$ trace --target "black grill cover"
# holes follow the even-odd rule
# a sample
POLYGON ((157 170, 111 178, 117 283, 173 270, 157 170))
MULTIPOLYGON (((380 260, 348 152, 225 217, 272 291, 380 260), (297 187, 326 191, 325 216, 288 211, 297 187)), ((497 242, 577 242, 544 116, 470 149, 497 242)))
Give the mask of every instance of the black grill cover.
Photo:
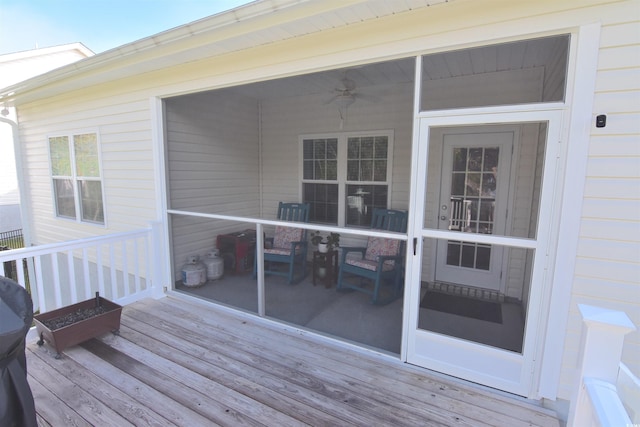
POLYGON ((0 426, 23 427, 37 426, 33 396, 27 380, 27 371, 25 351, 25 339, 33 318, 33 305, 30 297, 26 290, 13 280, 0 276, 0 426))

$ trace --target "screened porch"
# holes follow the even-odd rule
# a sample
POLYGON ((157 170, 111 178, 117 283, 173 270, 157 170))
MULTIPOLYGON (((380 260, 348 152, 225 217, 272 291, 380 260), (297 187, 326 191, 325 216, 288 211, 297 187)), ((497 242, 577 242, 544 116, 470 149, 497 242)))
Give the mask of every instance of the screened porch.
POLYGON ((170 247, 175 290, 220 304, 392 354, 401 354, 406 289, 417 289, 409 305, 418 312, 418 328, 518 353, 522 350, 535 251, 524 247, 490 245, 477 238, 457 240, 417 237, 419 227, 478 235, 495 235, 528 239, 536 236, 548 123, 540 121, 509 126, 441 127, 429 133, 426 180, 416 184, 418 143, 415 117, 420 112, 563 101, 569 37, 559 36, 344 67, 238 85, 164 99, 165 156, 170 247), (340 233, 340 249, 327 267, 340 269, 342 247, 365 246, 371 236, 397 240, 402 250, 401 293, 383 304, 373 304, 368 293, 338 291, 336 275, 318 271, 310 235, 340 233), (262 273, 255 256, 277 227, 291 225, 276 218, 279 201, 310 204, 309 222, 294 224, 303 231, 307 242, 304 271, 292 284, 284 277, 262 273), (199 255, 202 269, 213 251, 223 261, 224 274, 196 284, 184 283, 183 273, 191 257, 199 255), (370 229, 372 213, 379 208, 409 212, 409 224, 406 232, 377 234, 370 229), (412 281, 405 275, 407 259, 421 243, 420 279, 412 281), (410 211, 412 187, 423 194, 423 206, 410 211), (423 224, 415 223, 419 209, 423 224))

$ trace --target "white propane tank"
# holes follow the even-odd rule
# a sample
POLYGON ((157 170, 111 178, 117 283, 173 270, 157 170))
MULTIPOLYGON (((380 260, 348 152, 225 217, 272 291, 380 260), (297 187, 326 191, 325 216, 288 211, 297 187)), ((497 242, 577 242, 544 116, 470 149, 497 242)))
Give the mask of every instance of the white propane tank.
POLYGON ((222 277, 224 273, 224 263, 223 259, 218 256, 219 252, 217 249, 215 249, 208 253, 207 252, 204 262, 206 266, 206 276, 208 280, 216 280, 222 277))
POLYGON ((199 262, 199 256, 193 255, 187 257, 186 262, 181 271, 182 275, 182 281, 184 286, 189 287, 196 287, 201 286, 205 284, 207 280, 206 275, 206 268, 203 263, 199 262))

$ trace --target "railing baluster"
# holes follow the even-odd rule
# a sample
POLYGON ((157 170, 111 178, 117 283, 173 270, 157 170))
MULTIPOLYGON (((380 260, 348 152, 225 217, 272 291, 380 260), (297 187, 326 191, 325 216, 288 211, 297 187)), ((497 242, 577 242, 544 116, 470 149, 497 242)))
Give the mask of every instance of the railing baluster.
POLYGON ((128 296, 131 294, 129 286, 129 278, 128 257, 127 244, 127 240, 123 240, 121 243, 121 255, 122 261, 123 283, 123 289, 124 293, 123 296, 128 296))
MULTIPOLYGON (((146 274, 145 289, 149 289, 154 282, 157 269, 153 262, 154 258, 152 253, 157 253, 157 250, 154 251, 154 247, 153 243, 156 238, 157 231, 157 226, 153 224, 152 228, 152 232, 148 234, 144 240, 145 244, 146 254, 146 265, 145 272, 146 274)), ((161 286, 160 285, 156 283, 157 286, 161 286)))
POLYGON ((92 293, 90 275, 88 248, 84 247, 82 251, 82 257, 83 273, 84 281, 85 299, 88 299, 92 297, 92 293))
POLYGON ((140 261, 140 257, 138 245, 138 240, 137 238, 133 240, 134 250, 135 264, 134 262, 135 286, 135 292, 138 293, 141 291, 140 276, 140 271, 139 267, 140 261))
POLYGON ((58 253, 54 253, 50 255, 50 259, 54 286, 55 300, 55 308, 58 308, 62 306, 62 295, 60 282, 58 262, 58 253))
POLYGON ((72 301, 77 301, 77 283, 75 277, 74 259, 73 254, 73 250, 67 251, 67 265, 69 278, 70 282, 71 292, 72 301))
POLYGON ((109 243, 109 255, 110 263, 109 261, 110 269, 111 289, 112 293, 111 298, 114 300, 118 298, 118 292, 117 273, 115 263, 115 243, 109 243))
POLYGON ((38 296, 40 311, 44 313, 47 309, 45 294, 44 283, 42 273, 42 264, 41 255, 34 257, 35 270, 36 280, 36 284, 38 296))
POLYGON ((102 253, 102 245, 98 245, 96 249, 96 255, 97 259, 96 262, 97 266, 98 286, 100 294, 105 295, 104 271, 102 253))
POLYGON ((26 280, 24 272, 24 268, 25 258, 20 258, 15 261, 16 262, 17 278, 18 283, 22 285, 22 286, 26 288, 27 281, 26 280))

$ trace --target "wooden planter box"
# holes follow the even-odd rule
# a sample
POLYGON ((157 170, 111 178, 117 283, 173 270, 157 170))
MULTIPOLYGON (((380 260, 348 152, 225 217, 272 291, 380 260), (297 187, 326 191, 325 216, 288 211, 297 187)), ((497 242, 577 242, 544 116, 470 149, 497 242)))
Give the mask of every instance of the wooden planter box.
POLYGON ((101 297, 97 296, 96 298, 77 303, 35 316, 34 316, 37 332, 40 338, 37 345, 42 345, 45 341, 54 347, 57 353, 56 358, 60 358, 60 353, 66 348, 99 336, 109 332, 116 334, 119 332, 122 308, 121 306, 101 297), (95 308, 97 300, 100 306, 104 308, 104 312, 82 320, 75 321, 67 326, 63 326, 53 330, 45 326, 45 322, 61 318, 81 310, 90 310, 95 308))

